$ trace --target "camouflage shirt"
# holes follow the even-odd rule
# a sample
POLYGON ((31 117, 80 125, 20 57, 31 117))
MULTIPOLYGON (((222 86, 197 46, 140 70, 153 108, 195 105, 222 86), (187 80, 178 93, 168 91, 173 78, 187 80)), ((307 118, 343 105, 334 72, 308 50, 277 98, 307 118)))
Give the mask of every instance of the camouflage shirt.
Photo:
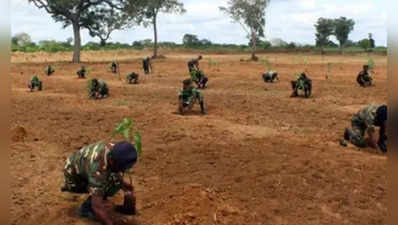
POLYGON ((379 105, 372 104, 360 109, 360 110, 356 116, 365 124, 367 128, 365 129, 372 131, 374 131, 375 121, 376 116, 376 112, 379 106, 379 105))
POLYGON ((108 165, 108 161, 109 153, 114 145, 110 143, 106 144, 103 142, 97 142, 97 143, 85 146, 80 150, 76 152, 71 156, 67 159, 66 164, 64 170, 65 174, 73 178, 73 176, 77 176, 87 181, 89 194, 99 196, 112 196, 117 193, 120 189, 123 182, 123 178, 121 173, 113 173, 108 165))
POLYGON ((204 100, 203 99, 203 97, 200 91, 195 88, 190 88, 192 89, 185 89, 187 90, 182 89, 179 94, 179 99, 182 99, 186 104, 190 104, 193 103, 197 98, 200 101, 204 100))

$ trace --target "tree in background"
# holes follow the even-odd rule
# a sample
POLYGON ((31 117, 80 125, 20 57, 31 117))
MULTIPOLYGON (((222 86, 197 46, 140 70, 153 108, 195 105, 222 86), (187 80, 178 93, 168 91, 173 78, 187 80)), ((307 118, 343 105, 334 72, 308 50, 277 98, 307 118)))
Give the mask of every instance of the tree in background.
POLYGON ((192 47, 195 46, 200 45, 200 41, 198 37, 196 36, 198 35, 189 34, 185 34, 182 41, 184 46, 188 47, 192 47))
POLYGON ((182 14, 186 12, 184 8, 184 4, 178 0, 148 0, 144 1, 140 0, 130 0, 132 6, 139 6, 142 22, 145 27, 152 25, 154 30, 154 51, 153 58, 156 58, 158 55, 158 38, 157 19, 160 12, 164 13, 168 13, 170 14, 175 13, 182 14))
POLYGON ((121 0, 27 0, 40 9, 45 9, 47 13, 51 15, 55 21, 63 23, 63 27, 65 28, 69 26, 73 26, 74 38, 74 50, 73 57, 72 61, 76 63, 80 62, 81 38, 81 29, 84 28, 94 30, 101 28, 101 24, 99 24, 97 20, 102 17, 107 16, 101 13, 104 11, 98 9, 113 10, 124 10, 126 6, 125 1, 121 0))
POLYGON ((212 45, 212 42, 210 40, 206 39, 199 39, 197 35, 189 34, 185 34, 182 41, 184 46, 187 47, 203 47, 212 45))
POLYGON ((269 4, 270 0, 228 0, 228 7, 220 7, 220 10, 228 15, 232 18, 234 22, 239 23, 246 32, 249 40, 253 40, 251 45, 252 49, 252 54, 251 59, 257 61, 258 59, 255 54, 257 45, 256 40, 260 37, 265 37, 264 32, 266 23, 265 14, 266 9, 269 4))
POLYGON ((344 17, 340 17, 340 18, 334 20, 334 28, 335 26, 334 34, 339 42, 341 50, 343 48, 348 39, 349 35, 352 31, 354 28, 355 23, 352 19, 348 19, 344 17))
POLYGON ((107 41, 110 37, 111 33, 117 30, 121 30, 132 27, 134 24, 133 19, 136 18, 132 12, 128 12, 124 10, 117 11, 112 9, 99 8, 95 10, 97 11, 97 18, 94 19, 96 25, 87 27, 91 36, 100 38, 100 45, 105 46, 107 41))
POLYGON ((32 43, 32 41, 30 35, 26 33, 17 33, 19 34, 15 34, 11 39, 12 44, 19 46, 25 46, 31 43, 32 43))
POLYGON ((334 20, 333 19, 321 18, 323 17, 319 18, 316 24, 315 23, 316 33, 316 46, 324 48, 322 47, 328 46, 329 42, 330 42, 329 37, 334 34, 335 28, 334 20))

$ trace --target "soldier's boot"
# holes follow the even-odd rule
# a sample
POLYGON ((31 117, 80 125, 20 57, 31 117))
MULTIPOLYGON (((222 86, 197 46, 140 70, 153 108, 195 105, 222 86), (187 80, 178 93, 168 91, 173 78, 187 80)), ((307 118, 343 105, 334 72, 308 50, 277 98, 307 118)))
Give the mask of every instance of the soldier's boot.
POLYGON ((201 111, 201 112, 203 115, 207 114, 207 113, 204 102, 202 100, 200 103, 201 111))
POLYGON ((78 212, 79 216, 87 218, 91 218, 91 219, 95 218, 95 216, 94 212, 92 208, 92 204, 91 197, 90 195, 87 200, 79 207, 78 212))

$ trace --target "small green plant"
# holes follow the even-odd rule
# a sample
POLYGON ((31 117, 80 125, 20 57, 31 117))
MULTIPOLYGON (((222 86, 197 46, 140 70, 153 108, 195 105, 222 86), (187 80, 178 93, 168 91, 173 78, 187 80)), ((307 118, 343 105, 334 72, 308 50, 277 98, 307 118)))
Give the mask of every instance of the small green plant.
MULTIPOLYGON (((131 120, 124 118, 121 123, 117 124, 115 129, 113 132, 111 137, 114 138, 116 135, 121 134, 124 138, 127 141, 131 142, 132 138, 131 136, 132 132, 132 131, 135 127, 134 128, 134 124, 131 120)), ((142 142, 141 133, 140 135, 139 131, 135 131, 134 136, 134 141, 135 147, 139 156, 142 152, 142 142)))
POLYGON ((367 65, 368 65, 370 70, 373 70, 375 65, 375 63, 373 59, 371 58, 370 58, 367 63, 367 65))

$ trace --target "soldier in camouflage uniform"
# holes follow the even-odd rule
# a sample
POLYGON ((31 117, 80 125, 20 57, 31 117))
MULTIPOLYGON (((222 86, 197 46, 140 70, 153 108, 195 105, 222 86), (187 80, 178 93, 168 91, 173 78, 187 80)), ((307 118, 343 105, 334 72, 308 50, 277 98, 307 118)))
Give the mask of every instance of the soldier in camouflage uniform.
POLYGON ((200 91, 193 87, 193 84, 191 79, 187 79, 183 81, 183 88, 180 92, 179 97, 179 111, 182 115, 183 114, 187 111, 189 111, 193 108, 194 104, 198 101, 200 105, 202 114, 206 114, 206 111, 203 97, 200 91))
POLYGON ((293 92, 291 96, 292 97, 297 97, 298 95, 298 91, 301 90, 302 90, 307 98, 310 97, 310 96, 312 92, 312 80, 308 78, 308 77, 305 73, 301 73, 300 75, 299 73, 297 80, 293 81, 291 81, 293 92))
POLYGON ((42 89, 42 81, 40 81, 37 75, 36 75, 32 77, 28 84, 28 88, 32 91, 37 87, 40 92, 42 89))
POLYGON ((94 78, 89 81, 89 97, 94 99, 98 99, 107 98, 109 95, 109 90, 107 85, 104 80, 94 78))
POLYGON ((128 74, 126 77, 128 83, 130 84, 134 83, 132 84, 138 84, 139 80, 139 74, 133 72, 133 73, 128 74))
POLYGON ((118 71, 118 64, 116 62, 112 62, 111 65, 111 69, 112 73, 116 74, 118 71))
POLYGON ((199 62, 202 58, 201 54, 200 56, 196 57, 198 58, 192 59, 188 62, 188 65, 189 73, 193 72, 191 71, 195 71, 199 70, 199 62))
POLYGON ((364 65, 363 68, 363 70, 358 74, 357 79, 358 84, 362 87, 372 86, 372 81, 373 80, 371 74, 369 70, 369 66, 368 65, 364 65))
POLYGON ((152 58, 148 57, 144 59, 143 60, 143 66, 144 72, 147 76, 148 75, 153 72, 152 63, 151 64, 151 59, 152 58))
POLYGON ((80 70, 77 71, 78 78, 82 78, 82 79, 86 78, 86 75, 87 71, 85 67, 86 66, 82 66, 80 70))
POLYGON ((89 194, 88 199, 82 204, 78 210, 79 215, 83 217, 96 217, 104 224, 113 224, 108 214, 105 209, 104 201, 113 196, 122 189, 127 197, 135 200, 133 186, 125 182, 123 178, 124 173, 133 167, 137 160, 137 152, 133 145, 127 142, 120 142, 116 144, 102 142, 98 142, 84 147, 80 150, 74 153, 67 159, 63 170, 64 174, 64 185, 61 189, 62 192, 67 192, 81 194, 89 194))
POLYGON ((48 76, 51 76, 55 71, 55 69, 50 65, 48 65, 45 70, 45 74, 48 76))
POLYGON ((359 147, 365 147, 369 146, 375 148, 379 147, 383 152, 387 152, 386 143, 387 138, 386 131, 387 109, 387 105, 378 105, 372 104, 359 110, 359 112, 352 117, 352 129, 346 128, 344 135, 344 139, 359 147), (379 139, 376 143, 375 132, 375 127, 379 127, 379 139), (368 134, 369 139, 365 139, 365 134, 368 134))
POLYGON ((278 80, 279 82, 278 73, 273 71, 269 71, 269 72, 263 74, 263 78, 264 82, 268 83, 272 83, 276 80, 278 80))

